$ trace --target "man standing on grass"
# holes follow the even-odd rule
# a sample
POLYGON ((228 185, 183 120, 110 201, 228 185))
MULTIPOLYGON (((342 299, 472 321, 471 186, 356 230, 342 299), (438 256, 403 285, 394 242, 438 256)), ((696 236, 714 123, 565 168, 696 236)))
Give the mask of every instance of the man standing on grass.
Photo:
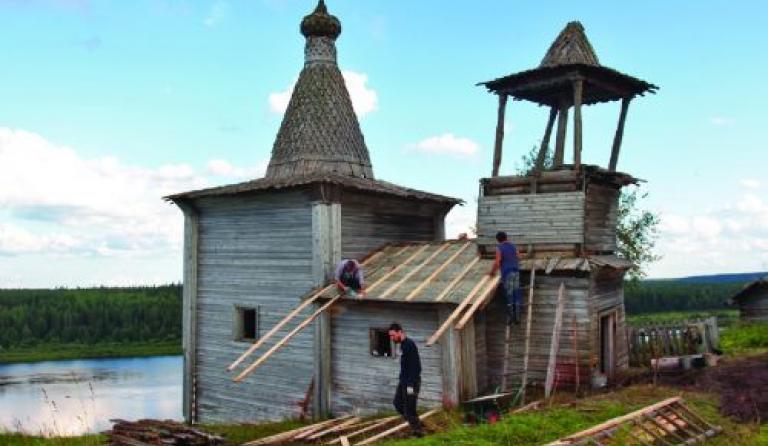
POLYGON ((518 259, 519 255, 516 246, 509 241, 505 232, 497 232, 496 239, 498 243, 496 250, 495 260, 489 273, 492 278, 495 275, 497 270, 501 270, 501 283, 506 301, 507 307, 507 320, 508 324, 514 323, 519 324, 521 308, 521 300, 519 284, 519 264, 518 259))
POLYGON ((401 326, 397 323, 392 323, 388 331, 390 339, 401 346, 401 357, 399 381, 393 403, 396 410, 406 419, 410 426, 413 435, 419 437, 423 435, 421 423, 418 417, 416 407, 421 381, 421 368, 420 359, 417 347, 413 340, 407 337, 401 326))

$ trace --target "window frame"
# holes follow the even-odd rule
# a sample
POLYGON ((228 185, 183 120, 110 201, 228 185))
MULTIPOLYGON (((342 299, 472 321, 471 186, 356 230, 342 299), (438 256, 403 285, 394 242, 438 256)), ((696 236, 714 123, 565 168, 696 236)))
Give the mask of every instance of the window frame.
POLYGON ((396 359, 398 355, 397 354, 397 347, 396 343, 389 339, 388 328, 376 327, 369 327, 369 354, 372 358, 389 359, 396 359), (382 332, 387 338, 389 342, 391 355, 388 356, 381 354, 380 355, 374 354, 375 348, 378 344, 377 339, 377 335, 382 332))
POLYGON ((233 337, 234 342, 251 343, 255 343, 261 338, 261 308, 257 305, 234 305, 234 312, 233 337), (254 337, 252 338, 245 336, 245 318, 248 311, 254 311, 254 337))

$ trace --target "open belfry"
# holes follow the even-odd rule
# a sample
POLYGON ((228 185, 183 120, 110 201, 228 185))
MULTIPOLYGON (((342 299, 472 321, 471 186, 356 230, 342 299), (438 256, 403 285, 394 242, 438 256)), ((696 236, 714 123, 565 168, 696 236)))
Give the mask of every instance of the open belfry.
POLYGON ((399 368, 399 351, 387 333, 391 322, 399 322, 418 346, 421 358, 420 408, 452 405, 495 392, 521 393, 529 386, 570 390, 609 379, 628 363, 624 330, 623 277, 631 264, 617 255, 616 224, 620 188, 638 181, 616 169, 629 100, 657 87, 600 65, 579 23, 568 24, 547 53, 540 67, 484 83, 501 100, 492 178, 481 179, 476 239, 445 240, 444 217, 461 200, 407 188, 376 179, 367 147, 337 62, 336 41, 343 27, 322 1, 300 24, 306 42, 304 64, 276 138, 265 177, 242 183, 168 196, 185 215, 184 280, 184 413, 189 422, 228 422, 282 419, 310 412, 314 416, 373 413, 390 410, 399 368), (505 107, 510 96, 552 108, 536 168, 528 176, 500 176, 505 107), (581 106, 621 100, 621 112, 608 169, 581 163, 581 106), (522 253, 523 315, 519 325, 508 325, 497 276, 490 276, 497 231, 506 231, 522 253), (367 295, 340 294, 333 281, 334 267, 342 259, 358 259, 364 269, 367 295), (574 162, 564 163, 569 110, 573 112, 574 162), (546 150, 557 118, 554 165, 545 169, 546 150))

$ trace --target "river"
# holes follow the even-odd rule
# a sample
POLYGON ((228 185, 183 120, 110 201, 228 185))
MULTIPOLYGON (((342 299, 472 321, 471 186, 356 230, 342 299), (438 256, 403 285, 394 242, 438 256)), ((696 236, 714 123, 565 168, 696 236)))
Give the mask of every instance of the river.
POLYGON ((180 420, 182 416, 182 358, 178 356, 83 360, 52 361, 24 364, 0 365, 0 431, 12 431, 51 436, 68 436, 91 432, 99 432, 111 428, 110 419, 118 418, 128 420, 151 418, 180 420))

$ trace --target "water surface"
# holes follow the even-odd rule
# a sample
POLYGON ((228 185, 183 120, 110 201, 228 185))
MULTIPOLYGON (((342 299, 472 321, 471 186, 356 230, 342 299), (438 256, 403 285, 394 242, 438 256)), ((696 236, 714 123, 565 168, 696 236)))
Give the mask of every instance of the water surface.
POLYGON ((49 435, 75 435, 87 432, 98 432, 111 428, 110 419, 134 420, 145 418, 182 420, 182 356, 157 357, 56 361, 21 364, 0 365, 0 430, 49 435))

